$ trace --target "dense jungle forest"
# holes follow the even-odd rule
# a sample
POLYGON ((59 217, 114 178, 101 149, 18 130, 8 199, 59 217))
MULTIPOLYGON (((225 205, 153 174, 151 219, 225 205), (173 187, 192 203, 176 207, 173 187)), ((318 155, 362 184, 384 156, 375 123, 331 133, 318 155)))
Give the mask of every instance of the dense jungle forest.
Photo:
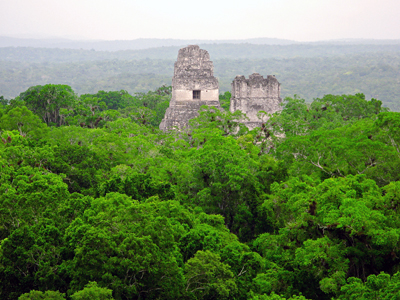
POLYGON ((171 87, 163 86, 148 92, 132 94, 124 90, 77 94, 70 85, 46 84, 29 87, 11 100, 0 98, 0 299, 249 299, 253 300, 308 299, 400 299, 400 113, 391 111, 375 98, 368 101, 363 93, 335 95, 327 94, 308 102, 298 96, 286 97, 281 112, 275 114, 259 128, 250 131, 239 122, 246 116, 239 112, 229 113, 230 92, 220 94, 222 112, 205 106, 185 130, 162 132, 158 128, 171 98, 171 87))
MULTIPOLYGON (((219 80, 221 92, 230 91, 232 81, 236 75, 245 75, 246 77, 255 72, 265 76, 274 74, 281 83, 281 94, 283 98, 292 97, 296 94, 310 103, 316 98, 321 98, 326 94, 349 94, 364 93, 367 100, 374 98, 382 101, 384 107, 388 107, 393 111, 400 111, 400 41, 393 41, 392 44, 318 44, 260 45, 247 43, 239 44, 199 44, 202 48, 208 50, 214 65, 214 74, 219 80)), ((0 47, 0 94, 10 100, 32 86, 49 84, 68 84, 79 95, 90 93, 95 95, 99 90, 110 91, 124 90, 131 94, 139 92, 146 93, 163 85, 170 86, 173 68, 180 46, 171 46, 137 50, 101 51, 95 50, 21 47, 0 47)))

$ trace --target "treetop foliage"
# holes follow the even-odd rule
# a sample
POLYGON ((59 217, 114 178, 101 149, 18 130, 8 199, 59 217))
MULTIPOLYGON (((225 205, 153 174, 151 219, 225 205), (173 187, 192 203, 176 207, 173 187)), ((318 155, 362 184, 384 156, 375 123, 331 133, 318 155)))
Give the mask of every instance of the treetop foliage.
MULTIPOLYGON (((399 275, 400 267, 400 182, 400 114, 386 109, 379 100, 366 101, 364 95, 326 95, 309 103, 297 96, 285 99, 282 111, 274 114, 258 128, 249 131, 240 121, 247 117, 240 112, 232 113, 202 106, 198 116, 182 131, 161 132, 158 127, 171 98, 171 88, 163 86, 153 92, 131 95, 124 90, 77 96, 68 85, 33 86, 15 99, 0 104, 0 299, 297 299, 396 299, 400 293, 399 275)), ((231 96, 226 93, 220 97, 227 106, 231 96)))

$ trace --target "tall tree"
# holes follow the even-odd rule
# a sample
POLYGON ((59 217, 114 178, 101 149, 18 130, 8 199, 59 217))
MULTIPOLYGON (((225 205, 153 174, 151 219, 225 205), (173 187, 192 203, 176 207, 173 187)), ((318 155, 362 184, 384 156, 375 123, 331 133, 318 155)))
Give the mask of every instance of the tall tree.
POLYGON ((44 86, 37 86, 31 87, 26 91, 20 94, 19 98, 26 102, 27 107, 42 118, 44 122, 49 125, 62 126, 65 122, 65 118, 61 113, 61 109, 71 109, 74 107, 76 96, 71 87, 67 85, 60 85, 48 84, 44 86))

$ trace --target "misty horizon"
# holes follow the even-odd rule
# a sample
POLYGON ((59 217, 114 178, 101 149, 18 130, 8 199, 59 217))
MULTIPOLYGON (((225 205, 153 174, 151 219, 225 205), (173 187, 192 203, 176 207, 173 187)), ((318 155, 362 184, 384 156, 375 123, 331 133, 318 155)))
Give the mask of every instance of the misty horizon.
POLYGON ((103 42, 124 41, 147 40, 180 40, 184 41, 188 40, 209 41, 236 41, 259 40, 265 39, 274 40, 278 40, 294 42, 299 43, 310 43, 327 42, 356 41, 400 41, 400 38, 366 38, 358 37, 348 38, 342 37, 344 38, 324 39, 311 41, 302 41, 293 39, 289 39, 274 37, 266 37, 268 36, 260 37, 248 38, 226 39, 207 39, 185 38, 160 37, 150 38, 145 37, 128 39, 96 39, 87 37, 79 36, 72 36, 64 35, 57 36, 53 35, 33 34, 0 34, 0 37, 4 37, 18 39, 23 39, 27 40, 31 39, 36 40, 59 40, 78 41, 103 42))
POLYGON ((155 39, 238 40, 252 38, 265 37, 303 42, 310 42, 349 39, 366 39, 393 40, 400 39, 400 19, 398 15, 400 4, 398 0, 379 1, 375 0, 328 0, 324 1, 312 0, 255 0, 250 3, 245 3, 239 0, 223 1, 203 0, 201 4, 179 0, 164 1, 156 0, 151 1, 101 0, 76 0, 64 1, 40 0, 34 1, 24 0, 2 1, 0 5, 0 36, 48 38, 49 37, 66 37, 70 39, 111 41, 116 40, 155 39))

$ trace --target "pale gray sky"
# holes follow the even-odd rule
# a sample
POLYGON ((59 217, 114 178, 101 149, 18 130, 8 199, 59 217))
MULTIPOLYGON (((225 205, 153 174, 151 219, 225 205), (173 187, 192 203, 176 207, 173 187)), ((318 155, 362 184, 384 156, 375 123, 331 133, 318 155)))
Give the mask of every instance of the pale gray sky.
POLYGON ((15 36, 38 36, 77 37, 108 40, 146 38, 209 39, 240 39, 261 37, 280 38, 302 41, 309 41, 350 38, 400 39, 400 0, 231 0, 227 1, 213 0, 192 1, 188 0, 40 0, 0 0, 0 35, 15 36))

